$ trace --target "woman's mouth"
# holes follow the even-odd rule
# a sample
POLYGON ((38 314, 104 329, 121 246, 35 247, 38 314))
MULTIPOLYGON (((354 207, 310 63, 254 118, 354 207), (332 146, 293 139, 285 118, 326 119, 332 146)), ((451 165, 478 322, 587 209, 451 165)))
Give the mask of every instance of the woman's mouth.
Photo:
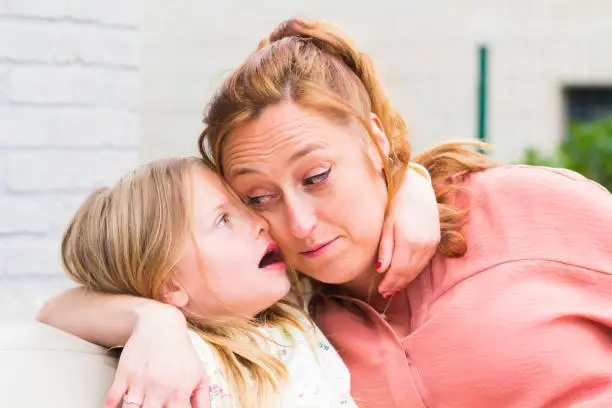
POLYGON ((314 258, 323 255, 326 251, 338 238, 335 238, 330 240, 317 244, 313 246, 309 249, 305 251, 300 252, 300 255, 303 255, 310 258, 314 258))
POLYGON ((258 266, 260 269, 265 268, 275 268, 273 269, 281 268, 285 269, 285 263, 282 256, 279 245, 274 242, 269 244, 263 256, 260 261, 258 266))

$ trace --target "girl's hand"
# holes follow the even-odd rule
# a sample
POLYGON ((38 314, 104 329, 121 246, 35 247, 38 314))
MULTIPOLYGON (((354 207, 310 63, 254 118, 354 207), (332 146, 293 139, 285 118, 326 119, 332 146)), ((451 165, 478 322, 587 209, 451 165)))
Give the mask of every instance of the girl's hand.
POLYGON ((405 177, 395 196, 392 207, 383 227, 379 251, 378 271, 386 274, 379 286, 379 292, 387 298, 396 294, 416 278, 429 262, 437 250, 440 240, 440 223, 436 198, 427 170, 418 166, 408 168, 405 177))

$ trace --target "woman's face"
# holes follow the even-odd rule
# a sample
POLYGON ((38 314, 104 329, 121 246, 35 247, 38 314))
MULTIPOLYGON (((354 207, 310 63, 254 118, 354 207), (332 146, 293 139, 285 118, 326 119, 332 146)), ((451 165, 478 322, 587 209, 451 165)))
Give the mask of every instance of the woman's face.
MULTIPOLYGON (((284 102, 265 109, 257 119, 247 123, 229 134, 223 145, 222 158, 225 177, 245 202, 269 222, 272 234, 279 243, 287 260, 300 272, 327 284, 346 284, 367 279, 374 270, 387 197, 380 156, 365 129, 355 120, 348 124, 337 123, 316 112, 288 102, 284 102)), ((383 140, 385 135, 377 128, 383 140)))

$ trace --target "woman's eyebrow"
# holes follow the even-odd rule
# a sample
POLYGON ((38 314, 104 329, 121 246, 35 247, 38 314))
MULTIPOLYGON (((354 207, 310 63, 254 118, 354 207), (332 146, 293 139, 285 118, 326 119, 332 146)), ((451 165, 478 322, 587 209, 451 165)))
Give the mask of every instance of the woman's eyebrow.
MULTIPOLYGON (((315 144, 311 144, 302 147, 298 149, 295 153, 294 152, 288 161, 293 162, 317 150, 323 149, 325 147, 315 144)), ((244 167, 240 166, 233 169, 230 172, 231 177, 236 177, 248 174, 257 173, 263 173, 256 168, 248 167, 244 167)))
POLYGON ((290 161, 295 161, 309 154, 314 151, 322 149, 323 147, 319 145, 312 144, 303 147, 299 149, 291 156, 290 161))
POLYGON ((235 168, 230 171, 231 178, 232 177, 236 177, 248 174, 255 173, 261 173, 260 171, 254 168, 246 167, 238 167, 237 169, 235 168))

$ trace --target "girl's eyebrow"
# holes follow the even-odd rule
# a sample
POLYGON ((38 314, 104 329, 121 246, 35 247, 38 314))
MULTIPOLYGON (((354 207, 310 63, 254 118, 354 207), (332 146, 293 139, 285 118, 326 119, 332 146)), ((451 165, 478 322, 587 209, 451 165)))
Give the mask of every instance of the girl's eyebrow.
POLYGON ((214 213, 216 214, 220 212, 222 210, 228 205, 228 201, 226 200, 224 200, 214 208, 214 213))

